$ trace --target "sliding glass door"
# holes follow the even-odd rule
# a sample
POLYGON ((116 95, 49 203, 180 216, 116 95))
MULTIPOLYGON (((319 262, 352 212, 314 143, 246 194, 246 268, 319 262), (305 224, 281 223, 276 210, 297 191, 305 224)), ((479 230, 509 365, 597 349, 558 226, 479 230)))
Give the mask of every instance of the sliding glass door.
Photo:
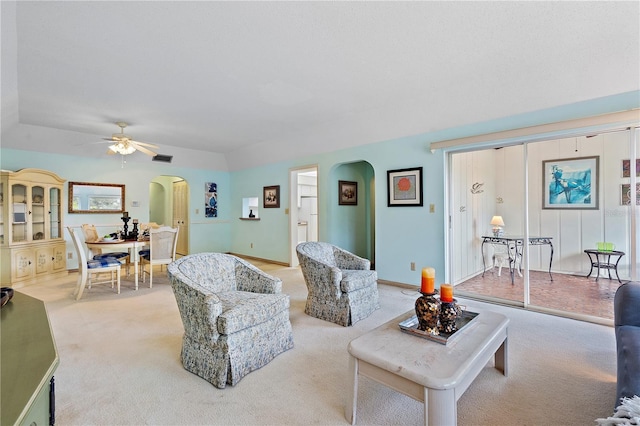
POLYGON ((632 176, 640 147, 636 131, 627 130, 579 137, 527 142, 520 145, 463 152, 449 153, 448 200, 451 220, 449 248, 450 272, 457 294, 587 319, 612 319, 612 301, 617 287, 637 274, 639 237, 633 213, 630 188, 637 185, 640 192, 640 177, 632 176), (613 250, 610 256, 601 257, 600 278, 592 258, 585 250, 597 249, 599 243, 607 242, 613 250))

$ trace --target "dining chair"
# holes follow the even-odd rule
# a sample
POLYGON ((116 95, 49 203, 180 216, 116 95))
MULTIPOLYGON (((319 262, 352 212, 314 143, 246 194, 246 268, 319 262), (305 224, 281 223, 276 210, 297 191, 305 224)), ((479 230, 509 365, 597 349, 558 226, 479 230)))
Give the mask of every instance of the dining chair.
POLYGON ((111 288, 117 287, 117 293, 120 294, 121 262, 113 257, 104 257, 100 259, 88 259, 87 251, 78 234, 75 233, 72 227, 67 227, 72 239, 78 258, 78 279, 76 288, 74 294, 78 301, 81 297, 86 286, 89 290, 93 284, 111 284, 111 288), (110 279, 100 278, 100 274, 110 273, 110 279))
MULTIPOLYGON (((129 252, 103 252, 99 248, 90 250, 93 260, 100 260, 107 257, 113 257, 119 260, 126 259, 126 267, 125 267, 127 276, 129 276, 129 271, 130 261, 131 257, 129 252)), ((94 224, 85 224, 81 225, 84 236, 85 242, 93 242, 98 241, 101 239, 94 224)))
POLYGON ((153 274, 153 267, 156 265, 167 265, 175 260, 176 249, 177 245, 177 240, 179 228, 172 228, 167 225, 162 227, 149 229, 149 249, 140 251, 139 253, 140 259, 140 272, 143 276, 143 282, 146 282, 146 275, 148 274, 150 278, 149 288, 152 288, 153 274), (148 271, 146 268, 148 265, 148 271))
POLYGON ((510 263, 513 258, 513 266, 516 271, 521 278, 522 274, 520 270, 520 257, 515 248, 511 248, 504 244, 492 244, 493 252, 493 268, 498 267, 498 276, 501 276, 501 271, 503 266, 510 268, 510 263), (510 255, 510 250, 512 252, 510 255))

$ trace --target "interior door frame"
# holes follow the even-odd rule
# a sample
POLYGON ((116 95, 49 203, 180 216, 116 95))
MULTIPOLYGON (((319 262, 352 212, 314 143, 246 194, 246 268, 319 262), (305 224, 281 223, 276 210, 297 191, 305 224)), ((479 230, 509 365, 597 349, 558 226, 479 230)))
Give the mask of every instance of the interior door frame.
MULTIPOLYGON (((298 213, 297 209, 298 189, 298 174, 311 172, 315 171, 318 176, 318 166, 317 165, 309 165, 289 169, 289 236, 290 254, 289 267, 297 267, 299 264, 296 251, 297 241, 298 213)), ((318 203, 320 199, 320 191, 318 191, 318 203)))

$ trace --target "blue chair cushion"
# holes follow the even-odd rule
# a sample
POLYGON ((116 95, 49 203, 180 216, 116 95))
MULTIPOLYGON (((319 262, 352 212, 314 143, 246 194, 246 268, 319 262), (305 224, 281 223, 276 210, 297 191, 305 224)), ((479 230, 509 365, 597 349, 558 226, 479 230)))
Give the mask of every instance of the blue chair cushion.
POLYGON ((99 260, 105 258, 112 258, 121 259, 126 257, 129 256, 129 252, 115 252, 111 253, 107 253, 95 255, 93 258, 95 260, 99 260))
POLYGON ((139 251, 139 256, 146 259, 147 260, 149 260, 150 256, 150 249, 147 249, 139 251))
POLYGON ((113 257, 105 257, 101 259, 94 259, 87 261, 87 265, 88 269, 95 269, 110 266, 122 266, 119 260, 113 257))

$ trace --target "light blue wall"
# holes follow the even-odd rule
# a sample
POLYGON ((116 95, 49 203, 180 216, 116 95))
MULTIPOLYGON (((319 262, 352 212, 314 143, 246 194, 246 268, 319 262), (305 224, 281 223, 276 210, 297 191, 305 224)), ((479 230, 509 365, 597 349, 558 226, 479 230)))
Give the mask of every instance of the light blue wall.
POLYGON ((285 212, 289 169, 314 164, 318 166, 319 241, 330 241, 340 240, 339 235, 347 230, 341 218, 343 206, 337 204, 337 176, 331 172, 342 164, 365 161, 373 166, 375 185, 375 252, 376 268, 380 279, 416 285, 420 283, 420 269, 424 266, 431 266, 442 272, 437 274, 438 284, 444 275, 444 258, 446 221, 444 215, 444 167, 445 153, 441 151, 431 153, 430 146, 432 142, 574 119, 627 110, 640 107, 640 90, 622 94, 466 126, 370 144, 261 167, 231 172, 233 189, 230 203, 240 209, 242 197, 261 193, 262 185, 281 185, 282 208, 266 210, 270 213, 264 216, 261 209, 261 221, 247 224, 236 221, 231 224, 232 252, 288 263, 289 249, 288 216, 285 212), (386 170, 423 166, 424 196, 423 207, 387 207, 386 170), (411 262, 416 262, 416 271, 410 271, 411 262), (435 213, 429 213, 430 204, 434 205, 435 213), (254 249, 250 249, 250 242, 254 242, 254 249))
MULTIPOLYGON (((126 184, 126 208, 132 218, 136 218, 143 222, 149 221, 150 181, 160 176, 178 176, 183 178, 189 183, 190 211, 190 228, 189 232, 190 248, 192 252, 214 251, 225 252, 230 251, 230 230, 229 215, 231 211, 229 200, 230 196, 229 173, 210 170, 193 169, 174 167, 166 164, 148 161, 139 163, 129 162, 122 168, 117 158, 107 160, 9 149, 0 149, 0 167, 5 170, 16 170, 24 168, 36 168, 52 171, 67 181, 126 184), (217 182, 219 190, 219 217, 214 219, 204 218, 204 182, 217 182), (132 201, 139 201, 139 207, 132 207, 132 201), (199 208, 199 214, 194 212, 199 208)), ((122 224, 118 214, 67 214, 68 188, 66 184, 64 188, 63 218, 65 226, 78 226, 84 223, 105 224, 122 224)), ((65 230, 64 235, 67 242, 68 251, 74 251, 69 235, 65 230)), ((75 260, 68 262, 69 270, 77 266, 75 260)))
MULTIPOLYGON (((279 184, 287 191, 289 169, 310 164, 318 164, 318 190, 319 240, 333 242, 340 239, 348 244, 360 244, 340 234, 349 232, 351 213, 343 213, 347 206, 338 206, 338 178, 361 178, 357 172, 350 171, 345 175, 331 173, 336 165, 365 161, 373 168, 375 183, 375 213, 376 267, 380 279, 418 285, 420 278, 419 268, 415 271, 410 271, 410 263, 415 262, 417 266, 431 265, 443 271, 444 265, 444 230, 443 205, 444 199, 443 156, 441 152, 432 155, 423 135, 421 135, 337 151, 279 164, 232 172, 233 192, 231 203, 240 207, 242 197, 251 195, 247 191, 261 191, 261 185, 279 184), (387 207, 386 170, 419 167, 424 169, 424 207, 387 207), (428 213, 429 204, 435 204, 435 213, 428 213)), ((246 224, 242 221, 236 221, 232 227, 232 252, 285 262, 289 259, 288 216, 284 212, 285 204, 281 208, 264 211, 270 213, 275 210, 276 214, 264 215, 261 209, 261 221, 246 224), (253 251, 247 239, 251 238, 254 243, 253 251), (250 234, 246 228, 253 230, 250 234)), ((362 221, 366 220, 363 202, 362 221)))
MULTIPOLYGON (((445 221, 444 214, 444 152, 430 153, 430 142, 515 128, 579 118, 640 107, 640 92, 636 91, 537 112, 466 126, 391 140, 234 172, 184 168, 158 163, 129 163, 121 169, 119 162, 15 150, 0 149, 0 165, 2 169, 15 170, 27 167, 41 168, 55 172, 67 180, 126 184, 126 201, 130 215, 146 222, 148 217, 149 182, 159 175, 180 176, 190 184, 190 252, 214 251, 231 252, 287 263, 289 259, 289 217, 287 213, 289 196, 289 169, 313 164, 318 166, 319 240, 329 241, 349 228, 338 220, 343 212, 337 202, 337 176, 333 173, 341 164, 365 161, 372 166, 375 191, 372 195, 375 207, 375 247, 376 267, 380 279, 416 285, 420 282, 420 268, 428 265, 444 272, 445 221), (408 168, 423 166, 424 207, 387 207, 386 170, 408 168), (204 182, 218 183, 219 217, 215 219, 204 218, 204 182), (241 221, 242 198, 258 196, 260 201, 259 221, 241 221), (280 184, 281 208, 264 209, 262 203, 262 187, 280 184), (132 200, 140 201, 140 208, 129 207, 132 200), (410 262, 416 262, 416 271, 410 271, 410 262), (434 204, 435 212, 429 213, 429 204, 434 204)), ((113 223, 118 221, 116 215, 64 215, 65 226, 86 223, 113 223)), ((425 116, 425 128, 430 126, 425 116)), ((354 239, 357 248, 361 244, 354 239)), ((437 275, 440 280, 444 273, 437 275)))

